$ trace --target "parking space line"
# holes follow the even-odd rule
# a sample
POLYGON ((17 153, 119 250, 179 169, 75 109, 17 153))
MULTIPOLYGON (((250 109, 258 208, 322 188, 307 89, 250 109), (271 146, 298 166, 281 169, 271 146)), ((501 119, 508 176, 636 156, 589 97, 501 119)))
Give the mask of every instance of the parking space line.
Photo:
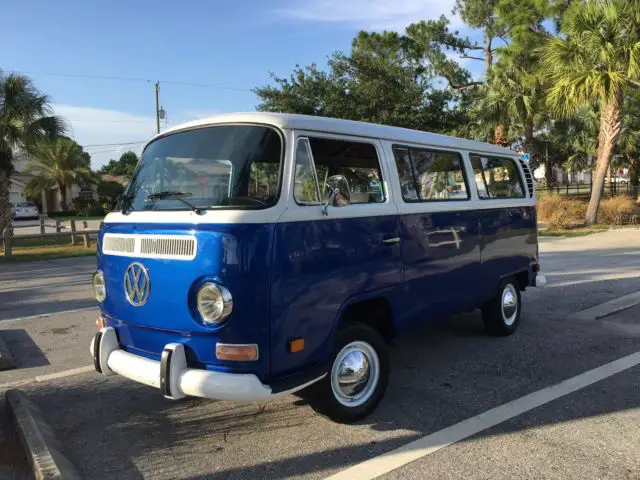
POLYGON ((85 307, 81 308, 62 311, 58 311, 45 313, 22 317, 13 318, 9 319, 0 319, 0 325, 3 325, 11 323, 40 318, 50 317, 51 316, 82 312, 84 311, 97 310, 98 306, 93 306, 89 307, 85 307))
POLYGON ((555 385, 542 389, 509 402, 414 441, 396 449, 346 469, 327 478, 333 480, 364 480, 373 479, 474 435, 552 401, 570 394, 640 364, 640 351, 565 380, 555 385))
POLYGON ((94 365, 88 365, 82 367, 60 371, 55 373, 37 376, 27 379, 0 384, 0 390, 22 386, 32 383, 38 383, 82 374, 95 371, 94 365))
POLYGON ((61 283, 52 283, 36 285, 32 285, 25 287, 19 287, 4 289, 0 289, 0 294, 13 292, 33 290, 54 287, 60 287, 67 286, 84 284, 91 287, 91 280, 84 279, 86 280, 80 280, 61 283))

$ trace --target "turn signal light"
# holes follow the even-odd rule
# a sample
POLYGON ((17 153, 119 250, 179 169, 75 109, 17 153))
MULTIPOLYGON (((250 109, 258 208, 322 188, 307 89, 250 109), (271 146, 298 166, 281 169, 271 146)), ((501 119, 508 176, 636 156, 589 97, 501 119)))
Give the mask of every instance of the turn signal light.
POLYGON ((105 327, 105 324, 104 319, 102 315, 99 315, 96 320, 96 326, 98 330, 100 330, 105 327))
POLYGON ((295 353, 300 352, 304 350, 304 338, 294 338, 296 339, 289 340, 289 350, 291 353, 295 353))
POLYGON ((216 356, 218 360, 241 361, 254 361, 258 360, 258 348, 257 344, 226 344, 216 343, 216 356))

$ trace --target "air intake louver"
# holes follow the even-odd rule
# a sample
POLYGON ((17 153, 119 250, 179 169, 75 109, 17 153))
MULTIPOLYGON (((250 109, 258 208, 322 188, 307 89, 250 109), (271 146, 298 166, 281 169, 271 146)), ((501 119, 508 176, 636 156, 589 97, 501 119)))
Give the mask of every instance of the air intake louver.
POLYGON ((521 159, 520 158, 520 162, 524 174, 528 192, 529 192, 529 197, 533 197, 534 193, 534 186, 533 177, 528 163, 521 159))
POLYGON ((147 258, 154 258, 184 260, 191 260, 196 257, 197 245, 196 238, 192 236, 180 235, 154 235, 132 234, 112 234, 108 233, 104 235, 102 246, 102 252, 107 255, 128 256, 147 258))

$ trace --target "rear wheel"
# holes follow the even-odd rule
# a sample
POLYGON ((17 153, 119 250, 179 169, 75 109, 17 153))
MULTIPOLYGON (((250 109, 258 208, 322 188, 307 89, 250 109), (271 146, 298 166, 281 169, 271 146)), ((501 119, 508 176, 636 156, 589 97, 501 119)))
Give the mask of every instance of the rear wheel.
POLYGON ((502 281, 499 286, 496 296, 482 307, 482 317, 487 333, 498 336, 506 336, 515 332, 518 327, 521 316, 521 296, 518 281, 513 276, 502 281))
POLYGON ((385 393, 390 373, 390 363, 387 345, 377 331, 363 324, 354 323, 345 325, 338 333, 327 376, 317 383, 311 391, 305 393, 306 398, 314 409, 326 415, 333 420, 342 423, 352 423, 365 417, 375 409, 385 393))

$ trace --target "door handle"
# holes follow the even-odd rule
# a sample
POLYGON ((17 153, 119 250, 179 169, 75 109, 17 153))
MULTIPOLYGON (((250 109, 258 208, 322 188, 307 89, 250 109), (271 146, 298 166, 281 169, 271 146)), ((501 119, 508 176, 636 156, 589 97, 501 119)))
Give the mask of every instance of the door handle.
POLYGON ((391 244, 400 243, 401 239, 398 237, 393 237, 395 238, 384 239, 383 242, 385 244, 391 244))

